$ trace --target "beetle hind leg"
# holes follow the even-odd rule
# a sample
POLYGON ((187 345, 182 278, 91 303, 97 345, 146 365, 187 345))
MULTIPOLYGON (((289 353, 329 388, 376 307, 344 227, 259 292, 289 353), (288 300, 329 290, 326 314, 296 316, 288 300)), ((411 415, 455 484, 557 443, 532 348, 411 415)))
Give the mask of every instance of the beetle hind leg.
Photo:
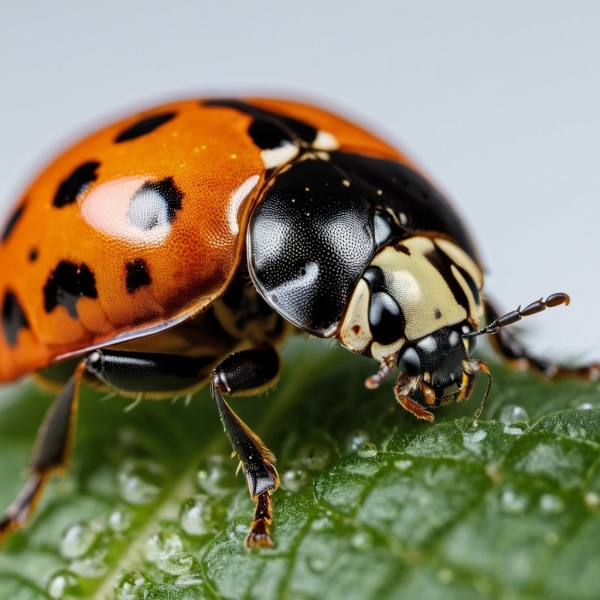
MULTIPOLYGON (((600 380, 600 363, 592 363, 573 367, 567 366, 532 355, 516 338, 509 329, 503 328, 498 330, 488 338, 496 351, 508 365, 520 369, 530 369, 543 378, 550 380, 565 377, 575 377, 587 381, 594 382, 600 380)), ((492 323, 498 319, 500 314, 496 307, 486 298, 485 307, 485 315, 487 323, 492 323)))
POLYGON ((25 525, 39 500, 46 484, 53 472, 66 470, 69 460, 77 411, 79 387, 79 383, 86 366, 82 361, 57 396, 47 412, 37 437, 34 452, 29 465, 30 475, 23 489, 14 502, 10 505, 0 523, 0 541, 11 532, 20 529, 25 525))

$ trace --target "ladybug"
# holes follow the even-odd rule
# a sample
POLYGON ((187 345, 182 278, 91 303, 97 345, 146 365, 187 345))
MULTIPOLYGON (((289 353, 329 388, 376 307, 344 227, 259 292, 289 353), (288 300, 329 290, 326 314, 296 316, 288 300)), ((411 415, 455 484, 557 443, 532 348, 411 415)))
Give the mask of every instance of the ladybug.
POLYGON ((377 361, 379 369, 365 384, 374 389, 390 371, 397 372, 394 396, 414 416, 432 422, 431 408, 470 397, 477 372, 490 373, 486 363, 471 357, 478 335, 492 332, 498 352, 510 362, 532 368, 546 378, 572 374, 593 381, 598 375, 598 364, 572 369, 532 357, 502 327, 533 313, 568 302, 568 295, 558 293, 502 316, 482 297, 483 269, 471 237, 449 202, 408 158, 361 127, 318 107, 291 101, 252 98, 188 100, 157 107, 105 127, 74 145, 48 166, 27 189, 0 233, 0 302, 3 308, 0 335, 0 382, 6 382, 70 359, 73 365, 41 426, 26 485, 0 522, 0 535, 24 525, 50 475, 68 462, 80 383, 108 388, 136 398, 162 398, 189 393, 209 384, 227 435, 243 469, 255 512, 246 545, 270 546, 271 494, 279 485, 274 456, 232 410, 224 397, 255 394, 275 385, 282 365, 276 349, 293 330, 338 340, 347 349, 377 361))

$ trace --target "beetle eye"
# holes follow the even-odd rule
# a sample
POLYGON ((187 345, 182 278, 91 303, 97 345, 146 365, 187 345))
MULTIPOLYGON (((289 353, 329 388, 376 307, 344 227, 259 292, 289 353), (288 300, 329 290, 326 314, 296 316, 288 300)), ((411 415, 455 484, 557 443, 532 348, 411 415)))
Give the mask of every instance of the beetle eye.
POLYGON ((410 346, 399 354, 397 364, 400 370, 408 376, 415 376, 421 373, 421 360, 415 348, 410 346))
POLYGON ((475 350, 477 345, 477 341, 476 337, 470 337, 472 338, 468 338, 468 355, 471 357, 475 350))

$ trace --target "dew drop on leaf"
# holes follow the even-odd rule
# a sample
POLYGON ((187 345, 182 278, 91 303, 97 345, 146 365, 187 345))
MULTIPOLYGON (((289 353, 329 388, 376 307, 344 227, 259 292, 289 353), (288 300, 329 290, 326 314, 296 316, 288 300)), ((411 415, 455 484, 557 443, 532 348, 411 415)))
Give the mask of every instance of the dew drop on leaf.
POLYGON ((155 564, 161 558, 174 554, 180 554, 183 550, 183 543, 180 537, 174 532, 167 530, 161 530, 151 535, 146 542, 144 549, 144 555, 146 560, 155 564))
POLYGON ((164 469, 160 464, 150 460, 142 459, 126 459, 120 466, 117 477, 118 481, 120 495, 123 501, 133 505, 139 506, 151 503, 156 500, 163 488, 164 482, 164 469))
POLYGON ((221 497, 230 493, 238 486, 235 475, 237 463, 233 460, 228 460, 222 455, 215 454, 208 457, 200 466, 196 474, 196 480, 201 490, 212 496, 221 497))
POLYGON ((300 491, 307 481, 307 473, 302 469, 288 469, 281 476, 281 488, 289 492, 296 493, 300 491))
POLYGON ((361 446, 369 441, 369 437, 367 433, 363 430, 355 430, 347 436, 345 445, 347 453, 352 453, 357 451, 361 446))
POLYGON ((160 570, 174 576, 180 576, 190 571, 193 563, 193 559, 192 555, 184 553, 176 553, 162 556, 157 559, 156 564, 160 570))
POLYGON ((108 522, 109 528, 114 532, 119 533, 127 530, 131 525, 131 516, 129 512, 125 509, 116 509, 109 515, 108 522))
POLYGON ((49 597, 54 600, 57 600, 69 597, 73 595, 79 595, 79 584, 78 580, 74 574, 67 570, 63 569, 55 573, 50 577, 46 586, 46 592, 49 597))
POLYGON ((364 442, 357 450, 357 454, 362 458, 372 458, 376 456, 378 452, 377 446, 373 443, 369 442, 364 442))
POLYGON ((79 522, 71 525, 67 528, 62 537, 60 545, 60 552, 63 558, 69 559, 73 559, 81 557, 87 553, 95 542, 97 537, 97 533, 91 525, 86 523, 79 522))
POLYGON ((181 528, 186 534, 194 536, 204 535, 216 531, 219 525, 225 518, 225 508, 221 505, 220 501, 210 497, 205 494, 198 494, 198 495, 183 502, 179 515, 179 521, 181 528))
POLYGON ((499 421, 507 425, 511 425, 518 422, 529 423, 530 419, 526 411, 523 407, 516 405, 507 405, 502 408, 499 417, 499 421))
POLYGON ((137 599, 141 588, 147 581, 144 575, 138 571, 133 571, 133 572, 121 574, 115 582, 114 588, 116 600, 135 600, 137 599))
POLYGON ((329 462, 331 453, 329 449, 325 446, 317 444, 305 445, 300 449, 298 458, 303 467, 304 467, 309 471, 321 471, 326 467, 329 462))

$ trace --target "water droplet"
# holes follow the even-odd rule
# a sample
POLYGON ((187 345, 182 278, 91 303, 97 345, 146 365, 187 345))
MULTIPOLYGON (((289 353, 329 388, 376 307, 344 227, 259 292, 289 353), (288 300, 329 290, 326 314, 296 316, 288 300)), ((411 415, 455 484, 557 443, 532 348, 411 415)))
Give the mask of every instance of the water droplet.
POLYGON ((600 495, 595 492, 587 492, 584 499, 586 506, 590 509, 598 509, 600 506, 600 495))
POLYGON ((116 579, 114 588, 116 600, 136 600, 138 597, 140 589, 147 581, 144 575, 138 571, 134 571, 129 573, 123 573, 116 579))
POLYGON ((516 436, 522 435, 527 432, 528 428, 527 423, 517 422, 512 425, 506 424, 504 425, 503 432, 509 435, 518 435, 516 436))
POLYGON ((354 549, 361 551, 366 551, 371 549, 373 544, 373 539, 370 533, 363 531, 359 531, 352 536, 351 540, 351 544, 354 549))
POLYGON ((308 558, 308 565, 311 570, 317 574, 322 573, 326 570, 330 562, 329 558, 316 556, 312 556, 308 558))
POLYGON ((529 423, 530 419, 527 413, 523 407, 516 405, 507 405, 502 408, 499 417, 499 421, 504 424, 511 425, 517 422, 529 423))
POLYGON ((46 588, 46 592, 49 597, 54 600, 62 599, 74 595, 79 595, 80 593, 78 579, 70 571, 63 569, 53 574, 49 579, 46 588))
POLYGON ((357 454, 362 458, 372 458, 376 456, 378 452, 377 446, 373 443, 369 442, 364 442, 357 450, 357 454))
POLYGON ((326 467, 330 459, 330 450, 325 446, 317 444, 305 445, 300 449, 298 457, 301 464, 309 471, 321 471, 326 467))
POLYGON ((198 494, 198 495, 185 501, 181 507, 179 517, 179 522, 183 531, 189 535, 196 536, 204 535, 216 531, 217 523, 224 520, 226 511, 222 504, 217 500, 212 498, 205 494, 198 494))
POLYGON ((528 502, 528 498, 524 495, 516 493, 513 489, 508 489, 503 491, 501 498, 502 506, 504 511, 510 514, 515 514, 522 513, 527 508, 528 502))
POLYGON ((193 563, 193 559, 192 555, 184 553, 179 553, 175 554, 170 554, 166 556, 161 556, 156 562, 158 568, 167 573, 174 576, 182 575, 190 571, 193 563))
POLYGON ((588 402, 585 402, 576 407, 580 410, 590 410, 594 409, 594 405, 592 403, 588 402))
POLYGON ((413 464, 413 461, 409 459, 404 459, 406 460, 398 460, 394 461, 394 464, 395 468, 401 471, 405 471, 409 469, 413 464))
POLYGON ((294 493, 299 492, 305 484, 307 480, 307 473, 302 469, 290 469, 281 474, 281 487, 285 490, 294 493))
POLYGON ((121 465, 118 472, 118 480, 120 496, 126 503, 138 506, 148 504, 157 499, 164 485, 164 470, 162 465, 153 461, 142 459, 126 459, 121 465))
POLYGON ((96 540, 97 534, 93 527, 86 523, 79 522, 70 525, 64 533, 61 540, 60 547, 60 552, 63 558, 70 559, 78 558, 86 554, 90 549, 96 540))
POLYGON ((111 530, 118 533, 126 531, 131 525, 131 516, 128 510, 124 509, 115 509, 109 516, 108 520, 108 524, 111 530))
POLYGON ((482 441, 487 437, 487 431, 478 428, 471 431, 463 431, 463 444, 467 447, 478 444, 482 441))
POLYGON ((162 530, 151 535, 146 542, 144 549, 144 556, 147 561, 155 563, 161 558, 174 554, 180 554, 183 550, 183 543, 180 537, 174 532, 167 530, 162 530))
POLYGON ((108 570, 108 566, 105 561, 108 552, 106 548, 100 548, 88 556, 73 560, 69 566, 69 570, 86 579, 93 579, 102 577, 108 570))
POLYGON ((348 435, 345 446, 348 453, 352 453, 357 451, 361 446, 369 441, 368 435, 365 431, 361 430, 356 430, 348 435))
POLYGON ((549 514, 558 514, 564 510, 564 501, 560 497, 550 494, 543 494, 540 498, 540 508, 544 513, 549 514))
POLYGON ((222 455, 213 455, 206 458, 196 474, 197 483, 203 491, 212 496, 221 497, 230 493, 238 486, 235 476, 236 462, 228 460, 222 455))

